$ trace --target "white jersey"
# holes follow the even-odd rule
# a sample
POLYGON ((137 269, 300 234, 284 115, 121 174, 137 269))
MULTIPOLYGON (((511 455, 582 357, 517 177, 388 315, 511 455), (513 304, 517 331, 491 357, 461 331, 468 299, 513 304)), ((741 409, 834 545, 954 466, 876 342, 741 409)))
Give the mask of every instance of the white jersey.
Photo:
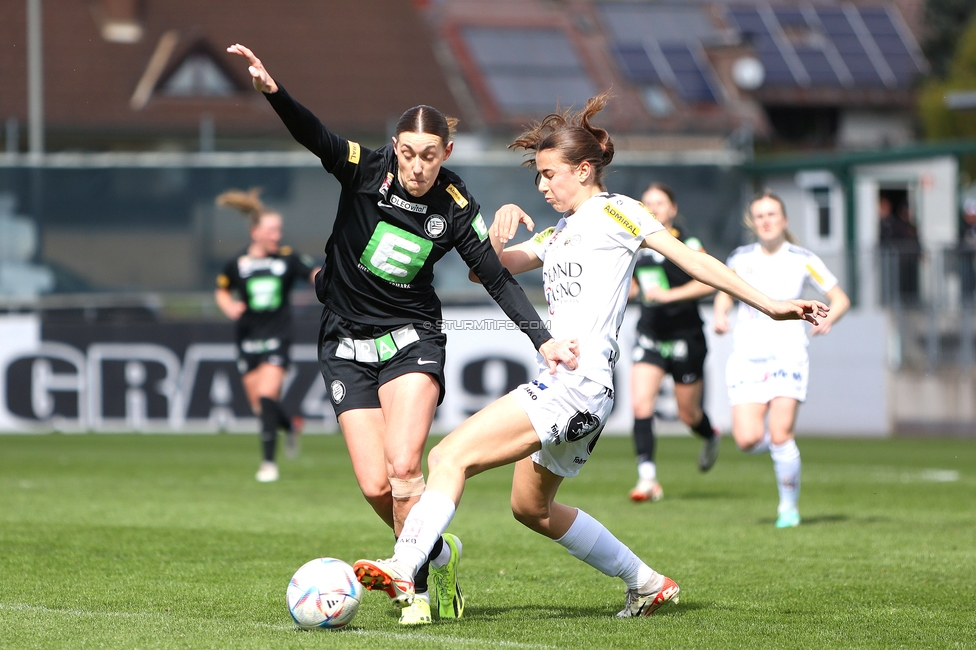
MULTIPOLYGON (((806 284, 823 294, 837 285, 837 279, 827 268, 818 256, 799 246, 786 242, 772 255, 764 254, 759 243, 739 247, 733 251, 726 264, 745 281, 775 300, 800 299, 806 284)), ((747 358, 763 358, 777 355, 804 354, 808 342, 804 321, 774 321, 766 315, 745 303, 740 302, 733 337, 734 351, 747 358)))
POLYGON ((623 195, 601 193, 585 201, 574 214, 561 218, 557 225, 538 234, 530 242, 531 249, 543 262, 544 288, 550 317, 548 330, 556 340, 577 338, 580 345, 579 365, 577 371, 568 371, 561 365, 558 372, 573 372, 613 389, 613 367, 619 355, 617 336, 624 314, 637 252, 645 237, 664 228, 641 203, 623 195))

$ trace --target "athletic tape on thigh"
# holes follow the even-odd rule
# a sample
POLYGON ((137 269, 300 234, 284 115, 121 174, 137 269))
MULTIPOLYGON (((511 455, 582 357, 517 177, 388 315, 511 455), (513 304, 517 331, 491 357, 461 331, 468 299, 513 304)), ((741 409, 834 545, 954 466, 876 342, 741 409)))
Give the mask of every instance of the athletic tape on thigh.
POLYGON ((393 477, 388 478, 392 489, 392 496, 395 498, 408 498, 422 495, 425 490, 425 481, 423 475, 410 479, 401 479, 393 477))

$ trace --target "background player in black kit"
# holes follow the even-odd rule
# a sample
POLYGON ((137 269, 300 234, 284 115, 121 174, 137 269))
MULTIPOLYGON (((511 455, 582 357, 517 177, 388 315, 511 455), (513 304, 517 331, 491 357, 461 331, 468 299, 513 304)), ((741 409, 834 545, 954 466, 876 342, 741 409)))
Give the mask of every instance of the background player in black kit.
MULTIPOLYGON (((527 335, 552 367, 562 361, 575 368, 575 352, 568 343, 554 341, 520 287, 497 259, 477 204, 457 175, 441 167, 454 148, 449 134, 454 123, 429 106, 415 106, 400 117, 392 142, 374 151, 329 132, 312 113, 293 100, 268 73, 259 59, 247 48, 236 43, 227 51, 247 58, 254 88, 263 92, 295 139, 317 156, 342 187, 334 229, 326 247, 326 262, 315 288, 324 306, 319 344, 321 367, 362 493, 379 516, 399 535, 407 515, 425 488, 420 462, 434 414, 443 396, 446 336, 441 330, 441 306, 433 288, 433 264, 454 247, 506 313, 527 335)), ((438 539, 430 555, 430 569, 440 618, 458 618, 465 602, 456 581, 461 548, 456 536, 446 534, 438 539)), ((401 613, 401 624, 412 625, 431 623, 425 564, 419 575, 418 592, 423 594, 401 613)))
MULTIPOLYGON (((713 288, 694 279, 674 263, 649 248, 640 253, 636 263, 631 294, 640 297, 641 308, 631 374, 631 397, 634 414, 634 438, 637 456, 639 481, 629 496, 634 501, 659 501, 664 493, 657 479, 655 459, 656 440, 653 425, 656 400, 665 374, 672 374, 679 418, 704 440, 698 463, 700 470, 707 471, 714 465, 719 449, 719 439, 702 407, 704 362, 707 348, 697 300, 714 292, 713 288)), ((704 250, 699 240, 674 223, 678 210, 673 191, 664 183, 652 183, 642 196, 642 203, 673 236, 695 250, 704 250)))
POLYGON ((312 281, 317 270, 311 258, 297 255, 290 247, 280 245, 282 234, 282 219, 278 213, 266 209, 260 199, 260 189, 247 192, 232 190, 219 195, 216 204, 237 209, 249 220, 251 243, 237 256, 228 262, 217 279, 216 304, 228 318, 235 321, 238 367, 251 408, 261 419, 262 462, 256 475, 257 481, 270 482, 278 480, 278 468, 275 460, 278 428, 284 428, 288 434, 288 447, 294 453, 297 449, 297 438, 301 425, 298 418, 289 418, 280 404, 281 388, 290 359, 291 331, 290 291, 295 281, 307 278, 312 281))

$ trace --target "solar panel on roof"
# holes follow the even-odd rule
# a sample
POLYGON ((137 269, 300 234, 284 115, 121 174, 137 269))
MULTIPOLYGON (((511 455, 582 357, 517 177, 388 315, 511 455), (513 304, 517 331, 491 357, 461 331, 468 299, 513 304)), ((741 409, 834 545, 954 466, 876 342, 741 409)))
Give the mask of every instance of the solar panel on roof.
POLYGON ((771 36, 753 41, 753 50, 765 69, 765 77, 764 86, 784 86, 797 85, 793 74, 771 36))
POLYGON ((795 77, 758 10, 753 7, 734 7, 729 10, 729 15, 747 42, 751 44, 757 57, 765 68, 765 75, 764 86, 771 87, 796 86, 797 82, 795 77))
POLYGON ((850 72, 855 83, 859 85, 882 86, 883 82, 878 71, 870 58, 853 27, 842 9, 818 7, 816 12, 823 26, 825 32, 832 41, 836 49, 850 72))
POLYGON ((643 45, 630 45, 618 44, 613 46, 613 50, 624 74, 630 80, 638 83, 651 84, 661 83, 661 80, 643 45))
POLYGON ((861 17, 881 53, 900 85, 909 85, 918 74, 922 72, 905 41, 895 25, 890 14, 883 5, 878 7, 860 7, 859 12, 861 17))
POLYGON ((520 67, 527 65, 582 70, 582 65, 574 49, 565 34, 558 30, 538 29, 517 29, 467 28, 463 31, 469 50, 480 65, 487 67, 509 66, 520 67))
POLYGON ((641 4, 629 2, 606 2, 599 4, 601 14, 614 40, 629 43, 639 42, 645 39, 651 39, 663 42, 709 39, 717 33, 711 20, 701 6, 690 4, 641 4))
POLYGON ((504 111, 510 113, 530 112, 535 113, 549 113, 558 105, 565 107, 571 106, 582 107, 588 98, 597 94, 596 88, 588 78, 544 78, 535 76, 529 77, 503 73, 489 73, 484 76, 495 99, 504 111))
POLYGON ((835 72, 823 50, 819 47, 801 47, 795 46, 794 48, 797 55, 808 74, 812 85, 815 86, 840 86, 840 80, 835 72))
POLYGON ((730 17, 739 31, 744 34, 764 34, 768 35, 768 31, 762 18, 754 8, 733 8, 728 11, 730 17))
POLYGON ((781 26, 786 27, 800 27, 807 28, 808 24, 802 10, 791 8, 785 8, 779 7, 774 9, 774 14, 781 26))
POLYGON ((582 106, 588 98, 597 94, 595 86, 588 76, 572 44, 564 32, 557 29, 526 29, 469 27, 462 29, 462 35, 469 51, 485 80, 494 100, 503 112, 512 113, 550 111, 558 102, 565 106, 575 105, 582 106))
POLYGON ((688 45, 683 43, 672 43, 670 44, 661 44, 661 51, 674 75, 678 93, 688 102, 715 102, 716 98, 710 87, 705 74, 688 45))

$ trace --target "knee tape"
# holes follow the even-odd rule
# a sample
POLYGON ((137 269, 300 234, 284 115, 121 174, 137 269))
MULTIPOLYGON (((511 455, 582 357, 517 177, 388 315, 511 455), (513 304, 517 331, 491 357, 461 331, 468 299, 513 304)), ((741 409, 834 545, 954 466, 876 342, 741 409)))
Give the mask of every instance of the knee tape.
POLYGON ((419 496, 423 494, 426 486, 423 475, 410 479, 401 479, 393 477, 388 478, 392 489, 392 496, 395 498, 407 498, 419 496))

